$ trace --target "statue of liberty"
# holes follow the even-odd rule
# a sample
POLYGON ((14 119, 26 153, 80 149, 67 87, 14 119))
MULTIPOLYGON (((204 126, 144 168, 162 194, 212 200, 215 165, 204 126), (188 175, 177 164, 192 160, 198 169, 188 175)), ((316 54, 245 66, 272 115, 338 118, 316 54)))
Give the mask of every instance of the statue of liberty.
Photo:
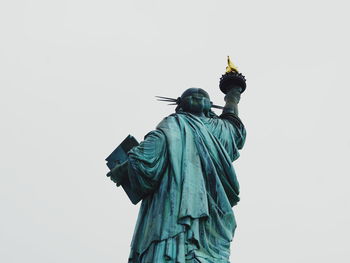
POLYGON ((246 130, 238 115, 238 104, 241 94, 246 88, 245 78, 231 62, 229 58, 225 74, 220 78, 220 88, 225 94, 225 107, 213 105, 207 92, 199 88, 189 88, 177 99, 158 97, 162 100, 172 102, 177 105, 175 113, 164 118, 158 125, 155 130, 148 133, 139 145, 135 144, 127 150, 123 162, 119 162, 107 175, 119 186, 123 186, 133 204, 142 201, 131 245, 129 263, 229 263, 230 244, 233 239, 236 223, 232 208, 239 202, 239 184, 232 164, 239 156, 238 150, 242 149, 246 136, 246 130), (212 107, 221 108, 223 113, 218 117, 211 109, 212 107))

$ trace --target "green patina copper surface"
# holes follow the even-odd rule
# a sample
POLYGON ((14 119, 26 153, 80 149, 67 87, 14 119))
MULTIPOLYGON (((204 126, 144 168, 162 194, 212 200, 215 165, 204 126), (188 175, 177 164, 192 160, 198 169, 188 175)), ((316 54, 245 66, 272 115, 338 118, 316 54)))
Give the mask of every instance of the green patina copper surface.
POLYGON ((148 133, 140 144, 129 151, 127 161, 113 169, 109 174, 112 180, 119 185, 127 184, 132 192, 142 201, 131 245, 129 263, 199 263, 229 263, 230 244, 233 239, 236 223, 232 207, 236 205, 239 200, 239 186, 232 163, 240 156, 238 150, 242 148, 245 142, 246 132, 241 120, 237 116, 237 106, 241 91, 237 89, 226 95, 226 106, 220 118, 211 112, 206 99, 207 95, 203 92, 191 91, 197 93, 193 97, 185 99, 187 105, 180 104, 176 113, 167 117, 159 124, 155 130, 148 133))

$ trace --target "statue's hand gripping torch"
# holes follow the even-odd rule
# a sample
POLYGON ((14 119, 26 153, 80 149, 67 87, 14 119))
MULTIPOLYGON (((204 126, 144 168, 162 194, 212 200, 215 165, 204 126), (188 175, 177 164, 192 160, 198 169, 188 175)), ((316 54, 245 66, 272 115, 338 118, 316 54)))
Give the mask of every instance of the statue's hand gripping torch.
POLYGON ((238 108, 237 104, 239 103, 241 94, 245 91, 246 87, 246 81, 245 77, 241 74, 232 62, 228 56, 228 65, 226 68, 226 73, 220 78, 220 82, 219 86, 221 91, 226 94, 225 99, 226 103, 224 107, 223 112, 230 112, 238 115, 238 108))

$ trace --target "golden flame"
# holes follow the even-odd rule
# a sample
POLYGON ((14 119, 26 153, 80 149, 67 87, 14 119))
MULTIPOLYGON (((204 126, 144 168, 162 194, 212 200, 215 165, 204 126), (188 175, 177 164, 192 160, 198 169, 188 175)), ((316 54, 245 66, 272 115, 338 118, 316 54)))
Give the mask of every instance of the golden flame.
POLYGON ((231 61, 229 55, 227 59, 228 65, 226 68, 226 73, 232 72, 233 71, 238 73, 238 69, 237 68, 231 61))

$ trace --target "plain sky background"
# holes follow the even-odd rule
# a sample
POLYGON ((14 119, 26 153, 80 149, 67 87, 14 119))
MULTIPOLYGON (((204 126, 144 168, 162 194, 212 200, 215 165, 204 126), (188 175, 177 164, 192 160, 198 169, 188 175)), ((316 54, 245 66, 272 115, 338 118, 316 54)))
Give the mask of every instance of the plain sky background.
POLYGON ((199 87, 208 91, 214 103, 223 105, 223 96, 218 87, 218 81, 225 68, 227 54, 246 76, 248 88, 241 98, 240 115, 248 130, 247 141, 240 158, 234 163, 241 186, 241 201, 235 209, 238 225, 232 248, 231 263, 267 262, 271 263, 350 262, 350 200, 349 195, 350 175, 349 72, 350 22, 348 1, 276 1, 131 1, 105 0, 17 1, 3 0, 0 4, 0 169, 0 261, 6 263, 32 262, 39 263, 63 263, 126 262, 138 208, 130 203, 122 189, 117 187, 106 177, 105 157, 130 133, 140 140, 166 116, 174 111, 174 107, 155 100, 154 95, 177 97, 188 87, 199 87))

